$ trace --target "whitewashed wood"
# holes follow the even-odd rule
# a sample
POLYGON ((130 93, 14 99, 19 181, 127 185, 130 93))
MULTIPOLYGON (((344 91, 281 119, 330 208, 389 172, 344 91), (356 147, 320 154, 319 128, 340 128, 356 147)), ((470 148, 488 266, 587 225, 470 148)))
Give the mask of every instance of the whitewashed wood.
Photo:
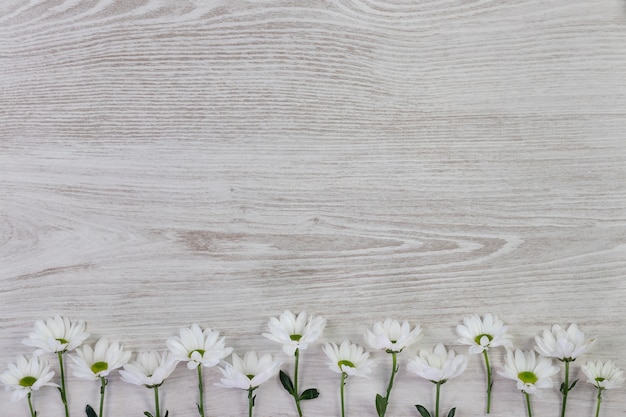
MULTIPOLYGON (((219 329, 238 353, 250 349, 281 354, 280 348, 262 337, 268 318, 288 309, 318 313, 329 319, 323 341, 361 340, 365 328, 390 316, 424 326, 421 349, 440 341, 456 348, 454 328, 466 314, 495 312, 509 324, 517 346, 532 349, 533 337, 550 325, 575 323, 600 339, 586 359, 612 359, 625 368, 626 178, 626 9, 623 1, 373 1, 265 1, 81 0, 37 1, 7 0, 0 3, 0 366, 30 350, 21 344, 35 320, 58 314, 86 320, 92 336, 119 340, 134 351, 165 348, 165 340, 193 322, 219 329)), ((329 371, 319 344, 303 354, 302 384, 320 388, 321 398, 302 405, 307 417, 339 415, 339 376, 329 371)), ((484 371, 479 357, 472 356, 466 374, 444 385, 442 407, 457 406, 460 417, 484 415, 484 371)), ((375 416, 374 395, 384 391, 390 365, 384 353, 374 353, 379 368, 370 380, 350 380, 347 388, 349 416, 375 416)), ((413 403, 433 404, 433 385, 405 373, 405 352, 387 416, 417 416, 413 403)), ((180 366, 162 390, 164 406, 176 417, 196 416, 195 374, 180 366)), ((139 415, 153 407, 149 390, 126 385, 115 376, 108 387, 106 416, 139 415)), ((217 370, 206 372, 207 416, 238 416, 246 414, 246 393, 216 388, 217 370)), ((276 380, 259 389, 255 416, 293 416, 296 410, 276 380)), ((525 415, 524 402, 512 383, 496 375, 492 416, 525 415)), ((99 386, 69 377, 72 416, 82 416, 85 403, 96 404, 99 386)), ((582 381, 570 395, 568 415, 593 415, 595 391, 582 381)), ((62 408, 53 389, 34 396, 41 416, 62 416, 62 408)), ((557 416, 560 399, 556 389, 533 401, 536 416, 557 416)), ((626 413, 624 392, 607 392, 601 415, 615 417, 626 413)), ((1 392, 2 415, 28 415, 26 403, 11 403, 9 393, 1 392)), ((492 359, 500 367, 502 351, 492 359)))

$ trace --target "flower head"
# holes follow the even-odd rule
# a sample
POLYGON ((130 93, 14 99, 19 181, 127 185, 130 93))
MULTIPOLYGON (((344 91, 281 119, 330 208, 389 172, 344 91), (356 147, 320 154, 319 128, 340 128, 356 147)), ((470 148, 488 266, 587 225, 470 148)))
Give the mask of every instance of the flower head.
POLYGON ((124 351, 123 346, 116 342, 110 344, 106 338, 100 338, 97 342, 93 350, 88 344, 76 350, 76 355, 70 356, 74 363, 70 365, 74 371, 74 376, 86 379, 96 379, 108 376, 112 371, 125 365, 129 360, 131 356, 131 351, 124 351))
POLYGON ((517 349, 514 353, 508 349, 505 361, 504 370, 498 373, 505 378, 511 379, 517 382, 517 389, 527 394, 531 394, 540 395, 539 389, 544 388, 550 388, 554 385, 551 377, 558 373, 559 369, 553 365, 551 358, 541 357, 536 357, 534 351, 524 351, 517 349))
POLYGON ((24 398, 31 392, 39 389, 44 386, 51 386, 58 387, 58 385, 50 382, 55 374, 51 367, 45 359, 37 357, 32 357, 28 359, 24 356, 19 356, 15 363, 8 363, 8 370, 0 375, 0 381, 5 385, 7 390, 13 390, 12 401, 17 401, 24 398))
POLYGON ((307 313, 303 311, 297 316, 290 311, 284 311, 278 319, 274 317, 270 318, 268 325, 270 333, 264 333, 263 336, 271 340, 283 344, 283 350, 287 355, 294 356, 296 349, 303 350, 307 349, 308 345, 318 339, 322 333, 326 324, 326 320, 320 316, 313 316, 307 317, 307 313))
POLYGON ((220 383, 216 384, 221 387, 228 388, 237 388, 247 390, 254 389, 277 374, 283 361, 273 359, 272 355, 268 354, 258 357, 257 353, 253 351, 245 352, 245 354, 242 360, 236 353, 232 353, 232 364, 225 363, 224 367, 219 368, 225 378, 220 378, 220 383))
POLYGON ((558 325, 553 325, 551 331, 545 330, 542 338, 538 336, 535 337, 536 344, 535 349, 538 353, 544 356, 556 358, 562 361, 572 361, 585 352, 595 343, 597 338, 585 339, 584 332, 580 331, 577 325, 573 322, 567 330, 562 328, 558 325))
POLYGON ((137 385, 143 385, 149 388, 161 385, 170 375, 175 369, 178 362, 169 352, 160 353, 156 351, 138 353, 136 359, 132 362, 124 365, 124 369, 119 371, 123 381, 137 385))
POLYGON ((79 346, 89 337, 89 333, 85 332, 86 325, 84 321, 72 322, 66 317, 56 316, 45 321, 41 320, 37 320, 34 325, 34 332, 30 333, 28 338, 23 339, 22 343, 28 346, 39 348, 32 353, 36 356, 46 353, 54 353, 71 351, 75 349, 79 346))
POLYGON ((369 346, 375 349, 382 349, 389 353, 396 352, 400 352, 406 347, 415 344, 421 336, 421 328, 418 324, 412 331, 409 324, 406 320, 401 325, 399 321, 388 318, 383 322, 378 322, 373 325, 372 331, 367 330, 365 334, 365 339, 369 346))
POLYGON ((434 348, 432 352, 424 350, 420 351, 418 356, 409 361, 407 368, 408 371, 413 373, 434 383, 444 383, 448 380, 457 377, 463 373, 467 365, 467 360, 465 356, 460 354, 458 355, 451 349, 447 351, 443 344, 439 343, 434 348))
POLYGON ((169 338, 166 343, 176 360, 187 362, 188 369, 194 369, 201 365, 205 367, 213 367, 232 352, 232 348, 225 346, 224 337, 220 338, 219 332, 209 328, 202 331, 197 324, 193 324, 190 328, 182 328, 178 336, 174 336, 169 338))
POLYGON ((457 325, 456 331, 460 338, 456 341, 461 344, 469 345, 469 354, 478 354, 493 347, 503 346, 506 347, 512 347, 511 337, 507 332, 507 328, 497 315, 487 314, 482 319, 477 315, 470 316, 463 319, 463 325, 457 325))
POLYGON ((582 371, 587 377, 589 383, 602 390, 605 389, 613 389, 620 388, 625 381, 624 372, 616 366, 611 360, 604 362, 600 361, 594 362, 589 362, 581 367, 582 371))
POLYGON ((363 347, 345 340, 338 346, 334 343, 326 343, 323 349, 327 356, 331 361, 329 364, 330 369, 338 373, 344 373, 350 376, 357 376, 366 377, 371 373, 375 363, 369 359, 369 353, 364 351, 363 347))

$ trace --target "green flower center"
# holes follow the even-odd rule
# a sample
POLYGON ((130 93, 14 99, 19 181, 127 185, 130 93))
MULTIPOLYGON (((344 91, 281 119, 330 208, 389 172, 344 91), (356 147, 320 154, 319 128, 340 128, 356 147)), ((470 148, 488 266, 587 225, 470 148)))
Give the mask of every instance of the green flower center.
POLYGON ((354 363, 348 360, 340 360, 338 363, 339 368, 341 368, 343 366, 347 366, 352 368, 356 368, 355 367, 354 363))
POLYGON ((190 359, 192 355, 194 352, 198 352, 202 357, 205 353, 205 350, 201 349, 197 349, 195 350, 194 350, 190 352, 189 352, 188 356, 190 359))
POLYGON ((292 334, 291 336, 290 334, 290 339, 293 341, 299 341, 302 337, 302 335, 296 334, 292 334))
POLYGON ((19 385, 23 386, 24 387, 31 387, 35 384, 37 380, 35 377, 29 376, 25 376, 19 381, 19 385))
POLYGON ((95 362, 91 367, 92 372, 95 374, 104 371, 108 369, 108 363, 106 362, 95 362))
POLYGON ((490 342, 494 339, 493 338, 491 335, 487 334, 481 334, 477 336, 476 336, 474 340, 478 345, 481 345, 481 341, 482 337, 487 337, 489 342, 490 342))
POLYGON ((255 375, 249 374, 247 375, 246 375, 250 381, 251 380, 253 379, 255 375))
POLYGON ((55 339, 62 344, 67 344, 69 343, 66 339, 60 338, 55 339))
POLYGON ((538 379, 536 375, 532 372, 528 371, 523 371, 518 374, 518 377, 523 383, 528 384, 534 384, 538 379))
POLYGON ((605 381, 605 378, 602 377, 598 377, 594 379, 596 380, 594 381, 601 382, 605 381))

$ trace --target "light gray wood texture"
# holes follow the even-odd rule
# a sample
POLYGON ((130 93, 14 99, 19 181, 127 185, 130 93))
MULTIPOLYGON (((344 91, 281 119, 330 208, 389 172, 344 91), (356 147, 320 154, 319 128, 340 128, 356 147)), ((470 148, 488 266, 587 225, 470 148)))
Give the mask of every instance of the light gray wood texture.
MULTIPOLYGON (((363 330, 388 316, 424 326, 425 334, 417 348, 429 348, 440 341, 462 353, 454 329, 467 314, 495 312, 509 325, 517 347, 533 348, 533 338, 551 325, 577 322, 584 331, 599 338, 592 351, 574 363, 574 378, 583 376, 577 367, 590 359, 611 359, 626 368, 626 3, 620 0, 424 1, 333 0, 319 1, 163 0, 2 0, 0 8, 0 367, 32 349, 20 344, 36 320, 59 314, 86 320, 91 334, 121 341, 131 350, 165 349, 165 340, 193 322, 220 330, 239 354, 251 349, 283 356, 290 371, 292 364, 276 344, 262 337, 269 319, 286 309, 321 314, 329 320, 321 342, 349 339, 363 344, 363 330)), ((319 343, 302 354, 302 386, 318 386, 322 397, 303 404, 306 417, 339 416, 339 376, 329 370, 319 343)), ((472 356, 466 373, 443 386, 442 409, 456 406, 458 417, 484 415, 484 371, 480 356, 472 356)), ((388 417, 418 416, 413 403, 433 407, 435 386, 405 372, 409 352, 403 352, 388 417)), ((375 416, 374 395, 385 390, 391 359, 376 351, 377 369, 370 379, 351 379, 347 386, 348 416, 375 416)), ((162 401, 172 417, 196 417, 196 375, 181 365, 162 389, 162 401)), ((140 416, 152 407, 151 392, 122 382, 117 375, 110 379, 105 416, 140 416)), ((218 370, 206 371, 207 416, 239 416, 247 414, 246 392, 217 388, 218 370)), ((255 416, 296 416, 295 407, 276 379, 259 388, 255 416)), ((513 382, 496 375, 492 416, 526 416, 525 405, 513 382)), ((83 416, 85 403, 97 403, 98 387, 69 375, 71 415, 83 416)), ((570 396, 568 415, 593 416, 596 391, 582 380, 570 396)), ((33 396, 41 417, 63 415, 56 390, 46 389, 33 396)), ((558 416, 560 397, 557 387, 534 401, 535 416, 558 416)), ((622 392, 606 392, 602 416, 625 416, 626 398, 622 392)), ((9 393, 1 391, 2 416, 28 416, 27 402, 11 403, 9 393)), ((497 351, 492 362, 500 368, 503 351, 497 351)))

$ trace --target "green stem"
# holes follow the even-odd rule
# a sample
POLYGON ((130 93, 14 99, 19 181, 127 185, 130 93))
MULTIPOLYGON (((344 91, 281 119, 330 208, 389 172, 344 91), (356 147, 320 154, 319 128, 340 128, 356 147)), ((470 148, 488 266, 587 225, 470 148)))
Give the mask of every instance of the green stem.
POLYGON ((563 386, 562 391, 562 400, 561 417, 564 417, 566 408, 567 398, 569 390, 569 369, 570 361, 566 360, 565 361, 565 374, 563 386))
POLYGON ((435 417, 439 417, 440 399, 440 387, 443 382, 442 381, 438 381, 437 383, 436 381, 436 398, 435 413, 435 417))
POLYGON ((254 401, 255 397, 253 395, 253 391, 257 388, 255 387, 253 388, 249 388, 248 391, 248 416, 251 417, 252 417, 252 414, 254 405, 254 401))
POLYGON ((295 351, 295 359, 294 382, 294 391, 293 393, 299 417, 302 417, 302 412, 300 404, 300 398, 298 388, 298 380, 299 358, 299 350, 298 347, 295 351))
POLYGON ((204 393, 203 384, 202 369, 202 365, 198 364, 197 368, 198 378, 199 400, 198 408, 200 416, 204 417, 204 393))
POLYGON ((32 392, 29 392, 27 396, 29 408, 30 409, 31 417, 36 417, 36 413, 33 408, 31 398, 32 392))
POLYGON ((597 402, 596 413, 596 417, 599 417, 600 407, 602 399, 602 388, 598 388, 597 402))
POLYGON ((65 378, 63 358, 63 352, 57 352, 60 369, 61 383, 61 387, 60 392, 62 401, 64 405, 66 417, 69 417, 69 411, 67 399, 66 385, 65 378))
POLYGON ((100 398, 99 413, 98 417, 103 417, 104 398, 105 394, 105 388, 108 382, 106 378, 104 377, 100 377, 101 381, 100 398))
POLYGON ((492 378, 492 369, 491 369, 488 355, 487 350, 483 350, 483 354, 485 362, 487 373, 487 404, 486 413, 489 414, 490 412, 491 400, 492 378))
POLYGON ((153 386, 155 401, 156 417, 160 417, 159 395, 158 393, 158 385, 153 386))
MULTIPOLYGON (((392 356, 392 370, 389 381, 386 393, 385 403, 387 404, 389 403, 390 395, 392 389, 395 376, 398 370, 397 361, 397 352, 393 351, 391 352, 392 356)), ((386 409, 385 407, 385 411, 386 413, 386 409)), ((384 417, 384 412, 383 415, 384 417)))
POLYGON ((341 381, 340 391, 341 403, 341 417, 345 417, 345 409, 344 392, 344 388, 346 381, 346 379, 348 375, 344 372, 342 372, 341 381))
POLYGON ((527 393, 523 393, 525 394, 527 409, 528 413, 528 417, 532 417, 532 413, 530 399, 530 395, 527 393))

